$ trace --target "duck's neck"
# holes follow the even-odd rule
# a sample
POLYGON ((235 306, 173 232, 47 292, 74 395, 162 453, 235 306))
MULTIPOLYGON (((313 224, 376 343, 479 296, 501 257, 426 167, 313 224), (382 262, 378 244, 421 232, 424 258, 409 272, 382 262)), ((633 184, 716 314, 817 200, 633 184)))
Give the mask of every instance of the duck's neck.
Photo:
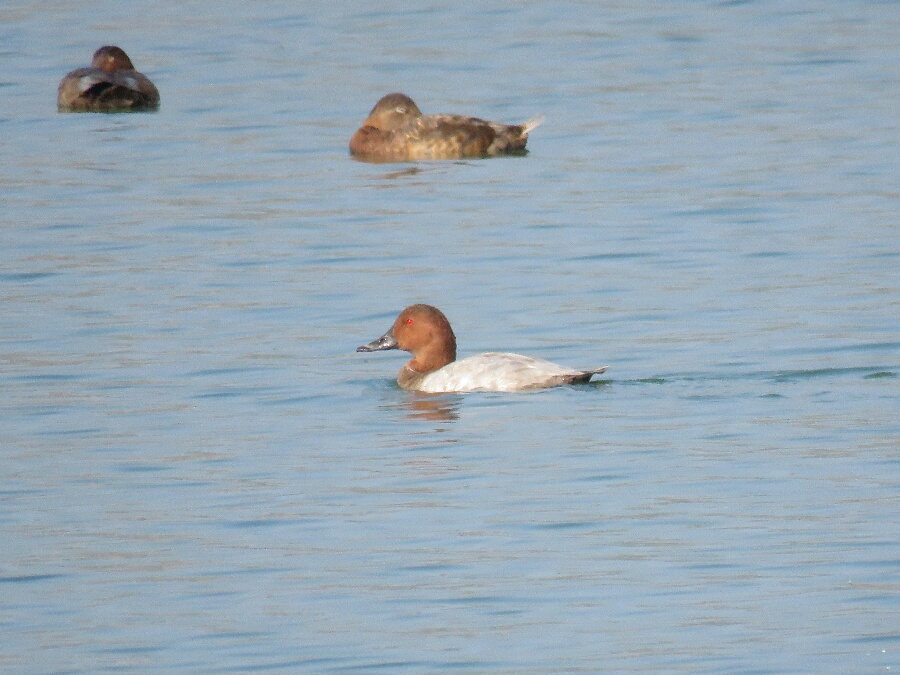
POLYGON ((456 350, 455 339, 430 343, 426 348, 420 350, 415 353, 413 358, 405 366, 416 373, 425 374, 433 372, 456 360, 456 350))
POLYGON ((403 367, 398 374, 397 381, 399 386, 404 389, 411 390, 416 390, 420 381, 425 377, 425 374, 412 370, 407 363, 403 367))

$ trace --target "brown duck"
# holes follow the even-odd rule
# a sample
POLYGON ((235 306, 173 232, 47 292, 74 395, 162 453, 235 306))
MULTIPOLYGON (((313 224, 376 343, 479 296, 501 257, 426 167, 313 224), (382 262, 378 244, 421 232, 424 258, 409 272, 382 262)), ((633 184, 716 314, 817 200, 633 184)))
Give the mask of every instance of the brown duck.
POLYGON ((85 112, 119 112, 155 110, 159 105, 160 98, 158 90, 146 76, 135 70, 131 60, 121 48, 114 46, 103 46, 94 53, 91 66, 77 69, 67 74, 60 83, 58 90, 58 109, 62 111, 85 112))
POLYGON ((380 99, 350 141, 350 152, 358 158, 378 162, 395 162, 426 159, 454 159, 500 155, 524 151, 529 132, 542 123, 543 118, 534 118, 520 125, 509 125, 461 115, 449 114, 423 115, 411 98, 401 93, 391 93, 380 99))

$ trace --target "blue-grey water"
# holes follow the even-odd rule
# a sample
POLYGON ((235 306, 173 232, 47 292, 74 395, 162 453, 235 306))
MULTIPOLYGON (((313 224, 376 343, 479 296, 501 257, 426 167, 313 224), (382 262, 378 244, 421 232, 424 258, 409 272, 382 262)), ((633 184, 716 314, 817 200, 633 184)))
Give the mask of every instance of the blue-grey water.
POLYGON ((611 2, 385 3, 75 2, 0 4, 0 671, 11 673, 162 672, 890 672, 900 668, 900 6, 897 2, 611 2), (611 366, 595 384, 521 395, 416 396, 395 386, 403 353, 356 354, 355 347, 383 333, 402 306, 434 303, 451 318, 462 354, 514 350, 577 367, 611 366), (543 113, 527 157, 375 166, 350 159, 346 142, 381 94, 408 92, 425 112, 460 112, 513 123, 543 113), (161 91, 157 114, 57 114, 57 81, 106 43, 120 44, 161 91))

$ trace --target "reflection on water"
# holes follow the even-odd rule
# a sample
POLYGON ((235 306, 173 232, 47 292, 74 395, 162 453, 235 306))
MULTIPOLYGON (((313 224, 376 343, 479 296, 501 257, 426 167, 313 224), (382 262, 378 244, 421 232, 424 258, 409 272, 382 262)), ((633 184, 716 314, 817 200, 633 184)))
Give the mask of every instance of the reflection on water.
POLYGON ((418 392, 404 392, 403 400, 397 400, 396 392, 392 392, 388 403, 383 404, 384 410, 394 410, 408 413, 404 416, 410 420, 422 420, 432 422, 453 422, 459 418, 459 409, 462 402, 462 395, 432 394, 426 394, 418 392))
POLYGON ((388 180, 416 176, 421 173, 423 173, 423 169, 418 166, 409 166, 397 171, 394 171, 383 174, 382 179, 388 180))

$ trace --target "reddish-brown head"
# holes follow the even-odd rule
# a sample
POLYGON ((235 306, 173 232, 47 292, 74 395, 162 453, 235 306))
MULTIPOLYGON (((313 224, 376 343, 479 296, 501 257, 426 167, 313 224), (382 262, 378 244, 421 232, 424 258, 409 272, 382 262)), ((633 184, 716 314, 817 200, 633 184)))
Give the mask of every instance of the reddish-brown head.
POLYGON ((393 334, 399 348, 412 353, 416 357, 424 353, 441 354, 442 358, 447 358, 448 363, 454 361, 456 357, 456 339, 449 322, 443 313, 435 307, 425 304, 417 304, 408 307, 402 311, 394 323, 393 334))
POLYGON ((367 352, 394 349, 401 349, 412 353, 413 359, 406 365, 418 373, 427 373, 435 371, 456 360, 456 339, 449 322, 443 313, 435 307, 425 304, 417 304, 408 307, 401 312, 388 332, 372 342, 359 347, 356 351, 367 352))

